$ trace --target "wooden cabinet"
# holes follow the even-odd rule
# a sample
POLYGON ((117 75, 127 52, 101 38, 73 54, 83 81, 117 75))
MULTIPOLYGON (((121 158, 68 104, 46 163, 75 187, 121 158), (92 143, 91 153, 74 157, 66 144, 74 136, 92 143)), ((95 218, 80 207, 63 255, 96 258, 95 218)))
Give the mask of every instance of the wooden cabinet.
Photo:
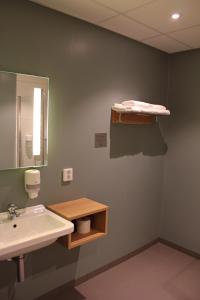
POLYGON ((89 242, 96 239, 104 236, 107 234, 108 212, 109 207, 103 204, 87 198, 80 198, 80 199, 68 201, 60 203, 47 206, 47 208, 55 213, 68 220, 73 222, 75 227, 74 232, 70 234, 63 238, 62 237, 62 242, 70 249, 81 245, 89 242), (87 216, 89 216, 91 220, 91 229, 89 233, 85 234, 81 234, 76 231, 76 220, 87 216))

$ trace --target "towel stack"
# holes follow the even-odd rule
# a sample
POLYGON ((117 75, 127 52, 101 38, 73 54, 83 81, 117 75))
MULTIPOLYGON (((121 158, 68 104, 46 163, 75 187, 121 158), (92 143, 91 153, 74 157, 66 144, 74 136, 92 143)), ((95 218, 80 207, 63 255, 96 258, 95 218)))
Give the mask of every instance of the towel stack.
POLYGON ((170 111, 164 106, 160 105, 152 104, 144 102, 132 100, 128 100, 120 103, 115 103, 112 107, 112 108, 114 111, 123 112, 132 112, 145 114, 162 115, 170 115, 170 111))

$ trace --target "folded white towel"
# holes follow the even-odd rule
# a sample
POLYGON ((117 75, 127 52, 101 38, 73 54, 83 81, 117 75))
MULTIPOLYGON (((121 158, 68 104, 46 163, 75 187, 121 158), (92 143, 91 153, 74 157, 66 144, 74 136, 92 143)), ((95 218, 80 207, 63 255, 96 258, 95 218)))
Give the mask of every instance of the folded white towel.
POLYGON ((113 107, 120 110, 121 108, 123 110, 124 109, 124 105, 118 103, 114 103, 113 107))
POLYGON ((133 106, 138 106, 149 107, 150 103, 143 102, 134 100, 124 100, 126 101, 122 101, 121 104, 127 106, 127 105, 130 106, 128 105, 133 106))
POLYGON ((142 108, 141 106, 141 108, 134 106, 136 107, 127 107, 129 108, 123 107, 116 107, 115 105, 111 108, 114 110, 120 112, 131 112, 147 114, 158 115, 170 115, 170 111, 166 109, 167 110, 156 109, 146 108, 142 108))
POLYGON ((122 105, 129 106, 137 106, 147 108, 159 109, 162 110, 160 109, 166 110, 166 107, 162 105, 153 104, 145 102, 138 101, 134 100, 128 100, 121 102, 122 105))
POLYGON ((167 107, 160 105, 156 105, 148 103, 131 100, 127 100, 129 101, 124 101, 121 103, 115 103, 112 107, 113 110, 120 112, 132 112, 145 114, 160 115, 170 115, 170 111, 165 108, 167 107))

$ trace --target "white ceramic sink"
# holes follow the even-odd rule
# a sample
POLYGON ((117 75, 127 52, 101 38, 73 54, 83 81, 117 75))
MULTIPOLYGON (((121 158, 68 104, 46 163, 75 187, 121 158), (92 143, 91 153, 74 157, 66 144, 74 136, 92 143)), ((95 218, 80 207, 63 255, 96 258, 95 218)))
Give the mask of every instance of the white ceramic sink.
POLYGON ((49 245, 54 242, 60 237, 71 233, 74 229, 73 223, 60 217, 47 209, 42 205, 36 205, 38 206, 29 207, 21 211, 21 215, 11 220, 8 217, 8 213, 6 212, 0 213, 0 260, 3 260, 18 256, 49 245))

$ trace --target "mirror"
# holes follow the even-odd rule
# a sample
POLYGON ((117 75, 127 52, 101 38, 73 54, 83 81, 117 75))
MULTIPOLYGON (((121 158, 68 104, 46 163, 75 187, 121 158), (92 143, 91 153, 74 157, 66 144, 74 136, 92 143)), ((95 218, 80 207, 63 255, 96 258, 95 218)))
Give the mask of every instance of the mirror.
POLYGON ((0 152, 0 170, 16 168, 42 166, 47 165, 48 127, 48 103, 49 79, 44 77, 14 73, 0 71, 0 152))

